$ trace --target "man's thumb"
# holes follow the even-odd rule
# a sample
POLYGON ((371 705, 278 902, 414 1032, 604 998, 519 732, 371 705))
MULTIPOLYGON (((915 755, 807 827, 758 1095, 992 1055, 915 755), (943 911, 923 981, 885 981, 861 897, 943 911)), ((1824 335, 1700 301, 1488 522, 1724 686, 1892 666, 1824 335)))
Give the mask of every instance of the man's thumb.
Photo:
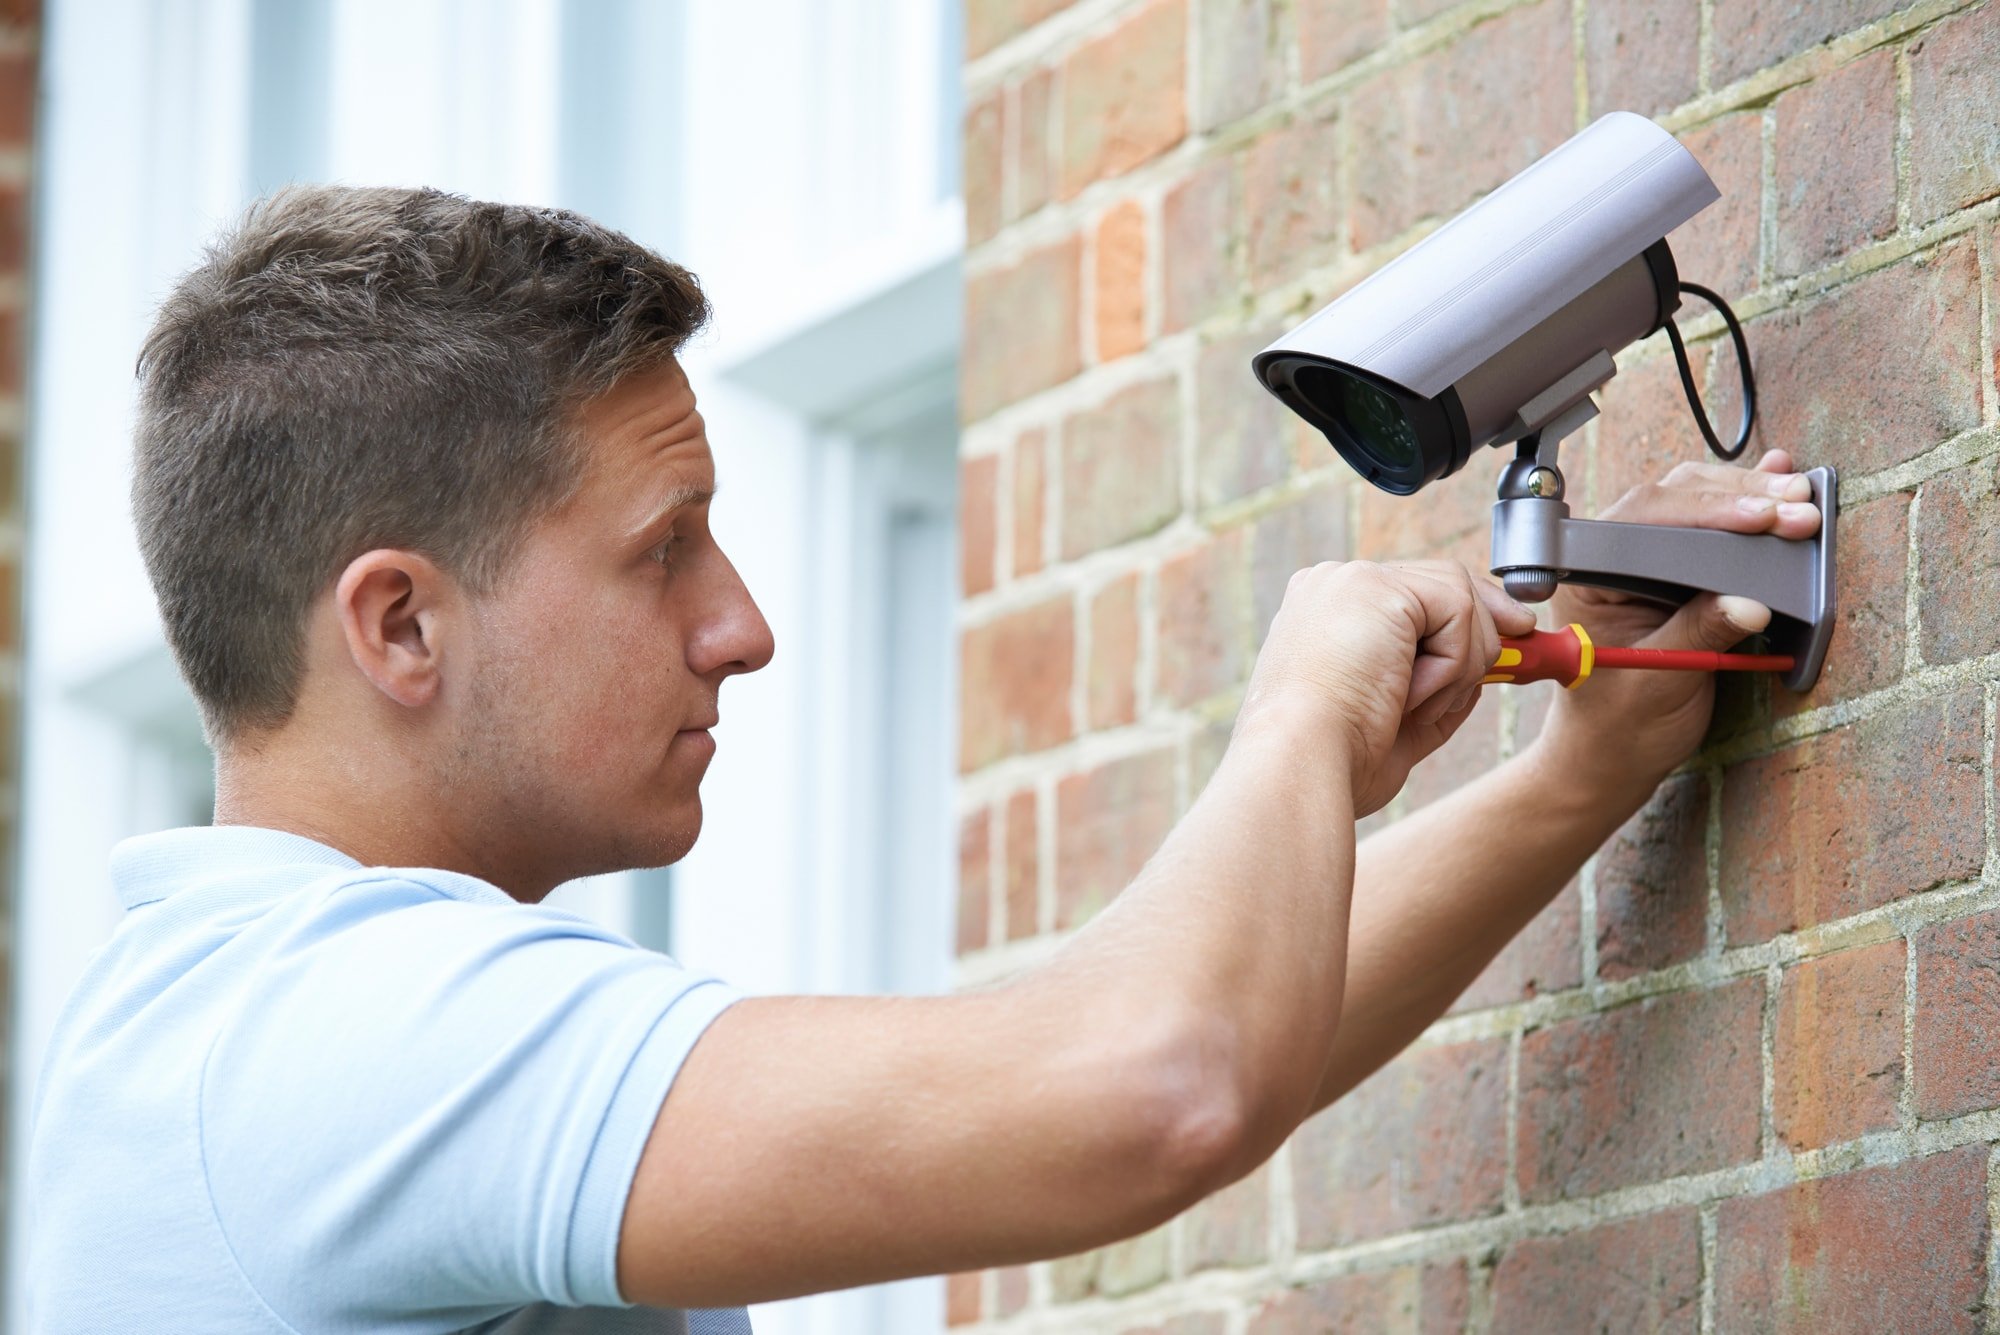
POLYGON ((1683 606, 1644 643, 1651 648, 1727 651, 1748 636, 1764 630, 1772 619, 1769 609, 1753 599, 1730 595, 1701 594, 1683 606))

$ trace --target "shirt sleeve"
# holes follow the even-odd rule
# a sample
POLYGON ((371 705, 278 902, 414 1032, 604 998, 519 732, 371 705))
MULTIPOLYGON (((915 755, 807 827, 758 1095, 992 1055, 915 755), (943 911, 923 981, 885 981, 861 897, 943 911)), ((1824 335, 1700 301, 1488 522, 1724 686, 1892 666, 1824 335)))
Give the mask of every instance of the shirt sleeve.
POLYGON ((454 1330, 536 1301, 572 1306, 625 1305, 614 1276, 619 1230, 636 1165, 675 1075, 707 1025, 739 994, 569 913, 527 905, 469 903, 404 880, 343 884, 286 924, 207 1057, 196 1111, 204 1170, 218 1220, 247 1276, 277 1313, 299 1329, 454 1330))

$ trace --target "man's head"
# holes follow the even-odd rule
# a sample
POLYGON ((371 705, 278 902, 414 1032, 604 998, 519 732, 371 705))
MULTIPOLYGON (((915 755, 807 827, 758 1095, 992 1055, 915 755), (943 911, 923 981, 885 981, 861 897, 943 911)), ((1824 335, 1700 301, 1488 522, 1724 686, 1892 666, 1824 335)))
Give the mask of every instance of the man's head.
POLYGON ((562 876, 672 860, 692 842, 720 679, 768 660, 769 631, 706 528, 714 465, 676 353, 707 317, 694 277, 626 238, 570 213, 474 202, 433 191, 303 187, 259 203, 170 294, 143 349, 133 508, 170 643, 224 758, 299 744, 372 771, 383 757, 449 804, 456 839, 485 848, 532 839, 562 876))

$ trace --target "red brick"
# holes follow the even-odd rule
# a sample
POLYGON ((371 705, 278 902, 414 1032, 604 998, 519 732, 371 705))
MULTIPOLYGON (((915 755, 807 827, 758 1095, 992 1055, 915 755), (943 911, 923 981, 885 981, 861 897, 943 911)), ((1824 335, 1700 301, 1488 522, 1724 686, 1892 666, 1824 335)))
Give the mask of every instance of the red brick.
POLYGON ((1079 242, 1073 237, 1032 253, 1013 265, 972 276, 967 282, 965 344, 962 363, 962 411, 967 421, 977 420, 1010 403, 1072 377, 1080 367, 1079 334, 1079 242))
POLYGON ((1024 432, 1015 440, 1013 450, 1013 569, 1016 576, 1031 574, 1042 568, 1046 477, 1046 431, 1036 428, 1024 432))
POLYGON ((1453 1012, 1490 1008, 1576 987, 1581 984, 1580 935, 1580 891, 1573 879, 1500 952, 1455 1002, 1453 1012))
POLYGON ((1412 1332, 1416 1335, 1456 1335, 1464 1329, 1466 1308, 1463 1263, 1451 1261, 1339 1276, 1272 1296, 1251 1312, 1247 1335, 1379 1335, 1383 1332, 1412 1332))
POLYGON ((1072 736, 1069 698, 1074 669, 1074 615, 1071 600, 1063 595, 966 629, 961 640, 961 698, 960 764, 968 772, 1008 756, 1046 749, 1072 736))
POLYGON ((1706 169, 1720 192, 1720 198, 1672 233, 1669 240, 1681 276, 1714 289, 1728 299, 1758 288, 1762 178, 1762 115, 1755 110, 1727 115, 1680 135, 1683 144, 1706 169))
POLYGON ((1272 0, 1195 0, 1197 32, 1194 124, 1197 129, 1205 131, 1237 119, 1265 105, 1282 85, 1284 76, 1279 49, 1272 36, 1272 0))
POLYGON ((1180 705, 1193 705, 1229 689, 1248 677, 1253 631, 1251 624, 1247 548, 1243 529, 1231 529, 1164 562, 1158 575, 1158 690, 1161 699, 1180 705))
POLYGON ((1256 1264, 1266 1258, 1269 1220, 1270 1171, 1267 1165, 1201 1202, 1186 1214, 1184 1230, 1185 1264, 1188 1271, 1225 1267, 1238 1267, 1256 1264))
POLYGON ((1785 970, 1780 984, 1774 1054, 1774 1112, 1776 1133, 1795 1150, 1815 1148, 1896 1126, 1904 1074, 1903 1039, 1905 952, 1901 939, 1801 962, 1785 970))
POLYGON ((1256 519, 1252 540, 1251 574, 1253 631, 1261 644, 1281 604, 1292 574, 1325 561, 1342 561, 1349 558, 1348 513, 1349 491, 1344 484, 1322 485, 1300 493, 1256 519))
POLYGON ((1390 27, 1389 0, 1301 0, 1294 6, 1301 79, 1309 84, 1342 68, 1386 43, 1390 27))
POLYGON ((1468 1326, 1470 1311, 1470 1282, 1466 1262, 1459 1260, 1426 1262, 1421 1268, 1419 1279, 1419 1302, 1417 1335, 1462 1335, 1468 1326))
POLYGON ((1370 485, 1357 485, 1359 521, 1355 555, 1369 559, 1436 558, 1459 554, 1476 573, 1486 569, 1494 488, 1504 459, 1496 452, 1486 459, 1476 459, 1457 475, 1429 485, 1420 501, 1388 493, 1370 485))
POLYGON ((1430 1225, 1496 1214, 1501 1208, 1505 1168, 1506 1042, 1497 1039, 1418 1049, 1405 1053, 1301 1128, 1291 1143, 1298 1239, 1301 1250, 1315 1250, 1430 1225))
POLYGON ((1818 0, 1802 4, 1795 0, 1735 0, 1715 7, 1712 19, 1711 47, 1713 66, 1710 83, 1717 88, 1885 15, 1900 7, 1904 0, 1818 0))
POLYGON ((1308 271, 1338 253, 1341 219, 1335 167, 1339 157, 1336 123, 1331 115, 1297 122, 1259 137, 1247 152, 1244 173, 1244 197, 1247 216, 1247 256, 1252 286, 1263 291, 1308 271))
POLYGON ((1526 1239, 1507 1247, 1493 1276, 1491 1335, 1540 1335, 1550 1331, 1695 1332, 1699 1326, 1701 1267, 1699 1225, 1695 1210, 1679 1208, 1617 1221, 1579 1232, 1526 1239))
POLYGON ((1988 913, 1924 928, 1913 938, 1916 955, 1916 987, 1913 1054, 1916 1114, 1923 1119, 1939 1119, 2000 1106, 2000 913, 1988 913))
MULTIPOLYGON (((1593 456, 1592 484, 1598 513, 1634 488, 1661 482, 1676 463, 1707 459, 1708 452, 1692 416, 1673 356, 1652 356, 1623 366, 1599 395, 1601 410, 1593 456)), ((1704 385, 1709 351, 1707 343, 1689 347, 1690 364, 1698 386, 1704 385)), ((1566 467, 1573 493, 1580 475, 1574 467, 1566 467)))
POLYGON ((1977 876, 1983 864, 1985 788, 1981 756, 1982 706, 1978 691, 1967 690, 1946 698, 1914 702, 1729 768, 1723 780, 1720 879, 1727 942, 1745 945, 1805 926, 1848 916, 1939 884, 1977 876))
POLYGON ((1862 695, 1889 685, 1901 677, 1906 635, 1909 493, 1896 493, 1840 512, 1836 566, 1836 621, 1822 676, 1811 692, 1799 696, 1780 690, 1773 691, 1774 713, 1784 716, 1862 695))
POLYGON ((0 53, 0 148, 26 150, 32 147, 34 117, 38 95, 36 55, 30 47, 0 53))
POLYGON ((1067 6, 1071 0, 967 0, 965 11, 966 54, 968 59, 977 57, 1032 27, 1067 6))
POLYGON ((1362 85, 1347 100, 1350 136, 1355 152, 1351 229, 1355 249, 1366 250, 1395 237, 1424 217, 1450 214, 1563 142, 1575 130, 1571 5, 1543 0, 1479 23, 1457 39, 1362 85))
POLYGON ((1107 905, 1138 873, 1167 835, 1176 817, 1174 753, 1170 750, 1157 750, 1105 763, 1090 771, 1065 777, 1058 785, 1056 860, 1057 927, 1077 926, 1107 905))
POLYGON ((1039 930, 1039 894, 1040 866, 1037 800, 1034 791, 1024 790, 1010 795, 1005 811, 1006 831, 1004 853, 1005 935, 1009 941, 1032 936, 1039 930))
POLYGON ((1179 142, 1186 133, 1186 10, 1183 0, 1156 0, 1122 19, 1115 28, 1082 46, 1067 59, 1062 72, 1062 153, 1059 176, 1059 197, 1070 198, 1095 181, 1123 174, 1179 142))
POLYGON ((1015 158, 1015 191, 1009 210, 1009 221, 1035 213, 1052 199, 1056 172, 1055 157, 1056 150, 1051 125, 1054 102, 1054 71, 1045 68, 1033 71, 1017 84, 1013 101, 1009 105, 1014 118, 1011 127, 1015 158))
POLYGON ((1199 353, 1196 375, 1196 499, 1203 508, 1231 501, 1284 480, 1290 466, 1286 429, 1289 413, 1275 397, 1261 389, 1250 369, 1250 358, 1273 340, 1275 331, 1261 327, 1205 345, 1199 353))
POLYGON ((1891 466, 1979 423, 1981 366, 1977 264, 1973 246, 1966 238, 1920 258, 1863 276, 1820 300, 1753 321, 1748 331, 1759 384, 1764 387, 1758 429, 1764 443, 1784 446, 1800 457, 1866 473, 1891 466))
POLYGON ((0 273, 18 273, 24 269, 28 260, 28 236, 30 225, 29 202, 25 188, 19 183, 0 184, 0 273))
POLYGON ((1584 58, 1592 118, 1617 109, 1652 116, 1671 110, 1694 95, 1698 79, 1700 4, 1695 0, 1599 0, 1586 10, 1584 58))
POLYGON ((1783 276, 1813 270, 1869 241, 1889 235, 1896 227, 1896 75, 1892 51, 1884 48, 1779 97, 1775 105, 1777 126, 1774 153, 1777 270, 1783 276))
POLYGON ((1232 156, 1206 162, 1166 194, 1162 214, 1162 332, 1171 333, 1200 323, 1247 298, 1243 273, 1245 247, 1240 206, 1242 167, 1240 157, 1232 156))
POLYGON ((1909 156, 1913 220, 1921 224, 2000 193, 2000 84, 1992 75, 1996 61, 2000 59, 2000 11, 1986 4, 1941 23, 1910 46, 1909 156))
POLYGON ((1986 1144, 1974 1144, 1913 1161, 1801 1182, 1760 1196, 1723 1200, 1717 1208, 1716 1291, 1719 1332, 1750 1330, 1802 1335, 1839 1335, 1897 1331, 1947 1332, 1980 1330, 1987 1236, 1986 1144))
POLYGON ((1653 997, 1609 1012, 1563 1021, 1523 1038, 1520 1060, 1517 1156, 1522 1197, 1535 1203, 1591 1196, 1614 1189, 1748 1161, 1758 1154, 1762 981, 1747 977, 1708 989, 1653 997))
POLYGON ((1600 976, 1611 979, 1631 977, 1691 958, 1702 952, 1706 937, 1707 885, 1705 843, 1710 789, 1704 775, 1688 774, 1667 779, 1644 808, 1625 824, 1599 854, 1596 873, 1597 904, 1597 945, 1600 976))
POLYGON ((1181 511, 1180 460, 1181 407, 1178 383, 1170 378, 1127 387, 1099 406, 1073 415, 1064 426, 1061 443, 1062 495, 1061 551, 1066 560, 1149 534, 1165 524, 1181 511))
POLYGON ((1139 633, 1138 593, 1140 576, 1130 573, 1103 587, 1090 597, 1091 647, 1086 689, 1088 726, 1094 729, 1129 725, 1137 719, 1137 676, 1139 633))
POLYGON ((947 1279, 947 1326, 973 1325, 981 1319, 981 1276, 979 1271, 951 1274, 947 1279))
POLYGON ((1002 224, 1002 186, 1005 138, 1003 108, 1005 90, 997 89, 969 107, 965 117, 962 168, 967 246, 975 246, 992 237, 1002 224))
POLYGON ((1922 655, 1927 663, 1948 663, 2000 651, 2000 619, 1994 615, 2000 604, 2000 554, 1991 536, 2000 531, 2000 461, 1977 461, 1928 482, 1922 487, 1917 548, 1920 577, 1919 611, 1922 655))
POLYGON ((1501 696, 1499 690, 1484 690, 1472 713, 1444 745, 1413 767, 1402 791, 1408 811, 1414 811, 1440 799, 1490 772, 1500 761, 1501 696))
POLYGON ((1145 212, 1137 202, 1128 200, 1116 205, 1099 222, 1095 244, 1095 347, 1098 361, 1109 361, 1140 350, 1145 344, 1147 240, 1145 212))
POLYGON ((961 820, 959 832, 959 861, 956 924, 956 952, 961 955, 983 949, 988 943, 988 909, 991 887, 990 860, 990 811, 982 807, 961 820))
POLYGON ((960 465, 960 515, 961 587, 964 594, 970 596, 990 590, 995 583, 996 500, 999 456, 990 454, 963 458, 960 465))

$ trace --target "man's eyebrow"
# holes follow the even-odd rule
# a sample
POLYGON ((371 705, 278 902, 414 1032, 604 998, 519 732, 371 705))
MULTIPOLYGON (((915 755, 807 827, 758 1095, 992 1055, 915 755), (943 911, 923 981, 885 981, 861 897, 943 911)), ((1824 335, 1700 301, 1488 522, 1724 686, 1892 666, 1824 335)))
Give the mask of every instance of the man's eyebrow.
POLYGON ((716 493, 716 487, 712 484, 698 483, 683 483, 670 488, 642 522, 634 527, 633 534, 641 534, 675 511, 708 503, 716 493))

